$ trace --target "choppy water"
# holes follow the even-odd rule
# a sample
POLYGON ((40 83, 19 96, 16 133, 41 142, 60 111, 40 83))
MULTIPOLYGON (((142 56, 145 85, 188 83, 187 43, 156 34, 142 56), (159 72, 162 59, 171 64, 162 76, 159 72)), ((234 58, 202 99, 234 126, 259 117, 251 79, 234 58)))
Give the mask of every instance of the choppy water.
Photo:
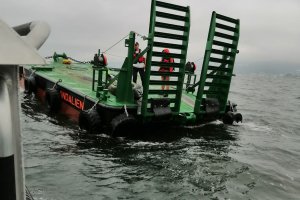
POLYGON ((234 78, 231 90, 230 99, 238 103, 238 108, 244 118, 244 123, 236 126, 227 126, 217 122, 194 129, 187 129, 181 137, 164 138, 144 141, 140 140, 113 139, 103 135, 92 137, 82 137, 77 127, 63 116, 49 116, 42 105, 34 99, 22 98, 22 115, 24 142, 26 178, 26 183, 36 199, 58 200, 81 199, 300 199, 300 76, 285 75, 281 76, 243 75, 234 78))

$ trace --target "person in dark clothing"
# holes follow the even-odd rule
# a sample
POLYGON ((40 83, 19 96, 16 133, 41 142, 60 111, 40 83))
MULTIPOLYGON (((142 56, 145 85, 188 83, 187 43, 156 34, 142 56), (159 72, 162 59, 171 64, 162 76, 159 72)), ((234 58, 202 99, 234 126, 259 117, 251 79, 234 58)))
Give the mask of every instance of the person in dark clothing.
POLYGON ((195 70, 196 70, 196 66, 194 62, 187 62, 185 66, 185 72, 187 73, 194 74, 195 70))
MULTIPOLYGON (((143 86, 144 86, 145 72, 145 66, 146 60, 144 56, 141 56, 137 61, 136 63, 133 63, 133 82, 136 83, 137 81, 137 75, 139 72, 141 80, 143 86)), ((141 49, 139 49, 139 44, 140 43, 136 42, 134 48, 135 48, 133 58, 135 58, 140 52, 141 54, 141 49)))
POLYGON ((185 86, 189 87, 191 84, 191 77, 194 73, 196 69, 196 66, 194 62, 187 62, 185 66, 185 72, 187 75, 187 82, 186 84, 188 84, 185 86))

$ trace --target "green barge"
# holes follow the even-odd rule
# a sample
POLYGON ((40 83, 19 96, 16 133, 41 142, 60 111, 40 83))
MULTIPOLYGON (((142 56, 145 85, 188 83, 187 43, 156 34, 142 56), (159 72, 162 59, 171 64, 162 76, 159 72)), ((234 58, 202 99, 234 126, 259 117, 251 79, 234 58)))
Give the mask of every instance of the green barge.
POLYGON ((128 50, 127 56, 121 68, 112 68, 107 65, 106 56, 99 51, 92 62, 84 63, 71 61, 66 54, 54 54, 52 62, 46 65, 31 65, 23 66, 23 71, 26 93, 33 93, 45 103, 51 112, 62 112, 79 123, 80 128, 84 129, 89 133, 95 134, 104 132, 116 136, 127 136, 135 132, 139 134, 145 125, 166 126, 193 126, 220 119, 227 124, 242 121, 242 115, 236 111, 236 105, 228 101, 228 97, 239 40, 240 21, 214 12, 212 14, 203 63, 200 76, 186 72, 185 68, 189 39, 190 25, 190 8, 160 1, 152 0, 149 30, 147 38, 148 43, 147 47, 134 57, 135 32, 130 32, 129 36, 125 41, 125 46, 128 50), (132 83, 132 66, 140 57, 146 55, 145 74, 144 86, 132 83), (174 59, 174 63, 161 62, 162 58, 167 56, 174 59), (174 71, 160 71, 158 67, 174 68, 174 71), (170 90, 161 90, 162 85, 170 85, 170 90), (167 55, 161 51, 166 48, 171 50, 167 55), (161 76, 169 76, 170 80, 162 80, 161 76))

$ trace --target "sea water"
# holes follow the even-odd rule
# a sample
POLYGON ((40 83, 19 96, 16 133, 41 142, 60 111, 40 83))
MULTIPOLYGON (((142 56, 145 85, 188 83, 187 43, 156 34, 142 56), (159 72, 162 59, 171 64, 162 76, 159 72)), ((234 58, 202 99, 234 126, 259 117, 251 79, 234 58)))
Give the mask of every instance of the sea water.
POLYGON ((35 199, 60 200, 83 199, 218 199, 300 199, 300 75, 252 75, 239 75, 233 78, 229 99, 238 104, 238 111, 242 113, 244 118, 243 123, 232 126, 227 126, 218 121, 200 127, 183 129, 180 137, 158 138, 153 138, 149 140, 130 140, 122 138, 111 138, 104 134, 93 136, 85 137, 75 124, 62 115, 54 116, 48 114, 44 105, 32 97, 26 97, 21 91, 22 107, 22 116, 21 120, 23 129, 26 182, 35 199))

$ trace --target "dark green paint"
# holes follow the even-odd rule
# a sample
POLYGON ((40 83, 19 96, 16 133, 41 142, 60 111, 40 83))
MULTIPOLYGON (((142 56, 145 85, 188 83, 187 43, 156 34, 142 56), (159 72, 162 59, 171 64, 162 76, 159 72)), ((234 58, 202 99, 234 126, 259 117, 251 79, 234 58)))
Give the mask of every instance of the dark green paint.
POLYGON ((119 73, 117 85, 117 89, 116 98, 118 103, 127 104, 133 104, 134 102, 132 87, 132 74, 133 60, 134 48, 135 38, 135 34, 134 32, 130 32, 129 37, 129 39, 125 41, 125 46, 129 47, 128 48, 128 52, 127 57, 125 60, 119 73))
POLYGON ((190 11, 189 7, 185 7, 169 3, 153 0, 151 6, 150 21, 148 39, 148 46, 149 50, 147 54, 146 69, 146 77, 141 112, 143 117, 146 118, 153 116, 152 112, 149 108, 149 103, 153 97, 158 98, 163 98, 159 95, 168 94, 173 94, 176 96, 170 97, 170 101, 173 102, 170 107, 174 115, 178 115, 181 107, 181 99, 185 73, 185 66, 188 46, 190 25, 190 11), (159 48, 157 47, 166 48, 170 48, 170 56, 174 55, 175 59, 180 61, 175 63, 162 63, 162 62, 153 60, 153 57, 161 59, 163 55, 161 52, 153 51, 153 48, 159 48), (161 67, 159 66, 169 67, 173 67, 179 72, 170 72, 172 73, 158 71, 155 67, 161 67), (182 11, 184 12, 184 16, 176 14, 172 14, 164 12, 158 12, 156 7, 161 7, 171 12, 182 11), (160 77, 168 74, 177 78, 177 81, 159 81, 160 77), (179 22, 183 22, 184 26, 173 24, 169 24, 162 21, 165 19, 171 19, 179 22), (155 86, 160 86, 163 85, 171 85, 170 90, 168 91, 155 88, 155 86), (157 38, 163 38, 168 39, 168 42, 158 42, 154 40, 157 38), (182 34, 177 34, 169 33, 172 30, 182 31, 182 34), (172 49, 181 49, 180 54, 172 53, 172 49), (164 28, 163 32, 159 31, 155 31, 155 27, 164 28), (171 38, 173 40, 181 41, 181 44, 175 43, 170 42, 171 38))
POLYGON ((226 105, 232 76, 233 76, 233 71, 235 59, 236 55, 238 51, 237 49, 239 37, 239 20, 238 20, 212 12, 211 21, 208 36, 203 63, 200 80, 197 84, 198 84, 198 90, 194 110, 195 114, 200 115, 205 113, 204 107, 201 106, 204 99, 207 98, 217 98, 220 104, 220 112, 221 114, 225 112, 226 105), (221 24, 225 22, 234 24, 230 26, 223 24, 221 24), (229 32, 233 34, 227 33, 229 32), (219 66, 215 65, 219 64, 219 66), (220 57, 213 57, 218 56, 220 57))

